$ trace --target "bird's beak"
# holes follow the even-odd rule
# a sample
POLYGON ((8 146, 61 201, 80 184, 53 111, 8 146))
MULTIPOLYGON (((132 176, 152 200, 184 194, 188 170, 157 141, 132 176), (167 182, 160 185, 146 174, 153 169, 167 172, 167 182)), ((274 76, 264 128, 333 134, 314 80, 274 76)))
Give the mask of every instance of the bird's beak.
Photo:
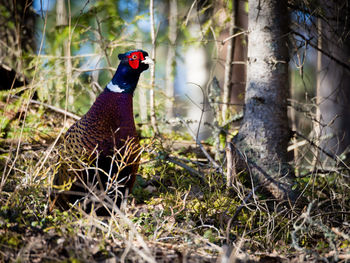
POLYGON ((146 56, 144 60, 140 61, 143 63, 148 64, 154 64, 154 61, 148 56, 146 56))

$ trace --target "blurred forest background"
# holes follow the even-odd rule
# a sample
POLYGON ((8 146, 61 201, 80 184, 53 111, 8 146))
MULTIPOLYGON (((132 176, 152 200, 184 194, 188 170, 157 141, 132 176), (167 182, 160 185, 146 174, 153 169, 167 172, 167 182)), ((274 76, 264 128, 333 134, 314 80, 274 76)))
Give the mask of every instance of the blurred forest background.
POLYGON ((1 205, 0 258, 6 261, 44 259, 49 254, 60 259, 87 261, 115 256, 137 261, 158 262, 157 255, 168 262, 188 257, 189 262, 215 262, 218 258, 230 260, 244 258, 257 262, 267 257, 284 262, 295 257, 302 261, 326 259, 334 262, 350 260, 349 200, 350 88, 350 1, 298 0, 280 1, 288 13, 275 23, 289 23, 286 42, 289 54, 286 84, 288 89, 281 101, 288 112, 289 135, 282 159, 288 162, 295 177, 293 181, 307 201, 304 210, 293 210, 287 217, 285 208, 272 208, 264 193, 255 193, 256 188, 250 181, 249 172, 236 171, 233 150, 228 145, 234 145, 243 117, 250 63, 248 47, 250 1, 241 0, 142 1, 94 0, 0 0, 0 131, 1 205), (124 225, 112 220, 109 226, 98 220, 56 211, 54 216, 48 214, 45 194, 50 176, 50 160, 54 159, 55 146, 66 129, 77 119, 85 113, 112 77, 118 64, 118 54, 133 49, 144 49, 155 59, 155 69, 144 73, 134 94, 134 114, 144 145, 152 144, 153 150, 144 155, 140 173, 140 189, 133 193, 133 204, 122 218, 124 225), (31 246, 30 236, 34 235, 39 247, 31 246), (265 251, 256 258, 248 258, 257 251, 265 251), (149 205, 137 209, 134 202, 149 205), (271 253, 276 247, 284 256, 271 253), (84 256, 80 250, 92 247, 84 256), (85 239, 76 241, 80 233, 85 239))

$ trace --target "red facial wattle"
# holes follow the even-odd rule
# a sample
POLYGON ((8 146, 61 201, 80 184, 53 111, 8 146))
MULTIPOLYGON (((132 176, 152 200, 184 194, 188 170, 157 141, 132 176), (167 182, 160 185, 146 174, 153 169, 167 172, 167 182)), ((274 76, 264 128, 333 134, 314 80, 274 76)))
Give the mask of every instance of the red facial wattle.
POLYGON ((139 60, 133 60, 129 59, 129 64, 133 69, 137 69, 139 66, 139 60))
POLYGON ((129 64, 133 69, 137 69, 139 66, 140 61, 144 60, 144 57, 142 52, 134 52, 132 53, 127 57, 129 62, 129 64))

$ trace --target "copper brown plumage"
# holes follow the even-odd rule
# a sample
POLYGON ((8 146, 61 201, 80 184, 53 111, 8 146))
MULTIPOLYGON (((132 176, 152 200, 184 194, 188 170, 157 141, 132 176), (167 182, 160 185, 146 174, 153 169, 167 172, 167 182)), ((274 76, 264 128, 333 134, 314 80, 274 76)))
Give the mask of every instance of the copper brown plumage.
POLYGON ((147 53, 141 50, 134 50, 118 56, 121 62, 112 80, 98 97, 87 113, 78 121, 70 127, 64 137, 64 142, 60 149, 60 157, 53 183, 52 203, 56 204, 65 209, 69 207, 69 203, 80 202, 85 210, 89 212, 92 208, 100 215, 108 215, 115 204, 119 206, 124 194, 132 189, 138 167, 140 148, 133 116, 133 93, 141 73, 148 68, 150 61, 147 53))

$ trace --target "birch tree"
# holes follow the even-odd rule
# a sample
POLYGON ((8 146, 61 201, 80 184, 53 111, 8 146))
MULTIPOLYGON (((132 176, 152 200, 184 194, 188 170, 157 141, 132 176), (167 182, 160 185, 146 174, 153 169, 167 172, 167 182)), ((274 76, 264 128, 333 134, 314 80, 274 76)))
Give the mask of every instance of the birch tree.
MULTIPOLYGON (((150 94, 150 111, 151 123, 153 130, 155 134, 159 134, 156 118, 155 107, 155 97, 154 93, 155 85, 155 64, 151 64, 150 67, 150 87, 151 85, 150 94)), ((154 1, 150 0, 149 8, 150 12, 150 29, 152 45, 151 55, 151 59, 155 62, 156 52, 156 35, 154 21, 154 1)))
POLYGON ((174 84, 176 64, 176 50, 177 28, 177 0, 170 0, 169 3, 169 34, 168 32, 169 44, 167 57, 166 64, 166 94, 167 98, 166 103, 166 113, 167 119, 173 118, 174 112, 173 114, 174 107, 174 98, 175 94, 174 89, 174 84))

